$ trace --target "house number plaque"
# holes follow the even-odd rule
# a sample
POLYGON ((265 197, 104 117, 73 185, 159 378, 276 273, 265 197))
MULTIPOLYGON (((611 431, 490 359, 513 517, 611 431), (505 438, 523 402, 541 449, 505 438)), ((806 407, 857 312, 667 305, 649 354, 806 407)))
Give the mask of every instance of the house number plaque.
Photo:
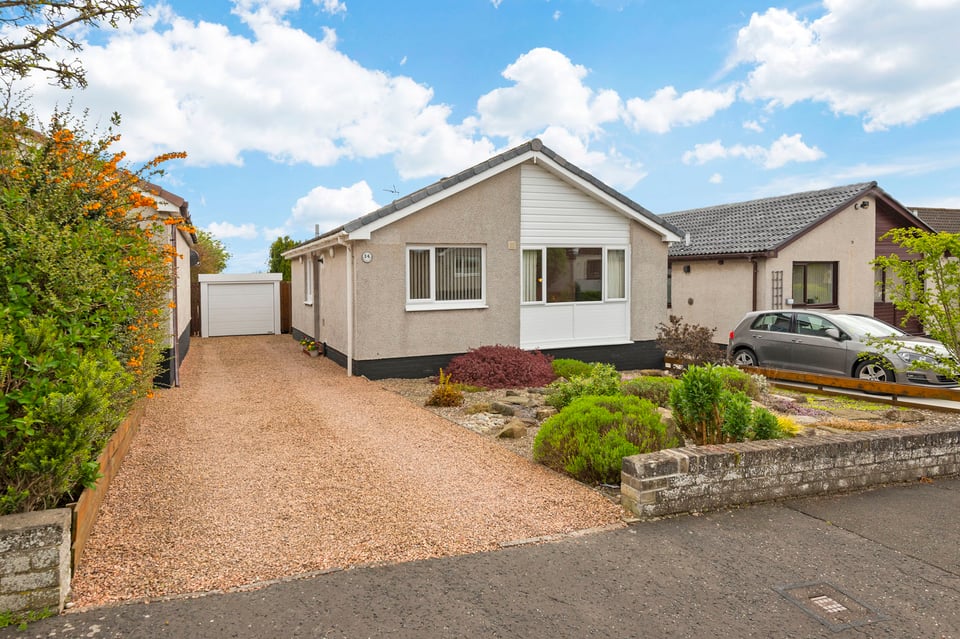
POLYGON ((366 251, 361 254, 361 260, 365 263, 369 263, 372 261, 373 257, 372 253, 368 251, 366 251))

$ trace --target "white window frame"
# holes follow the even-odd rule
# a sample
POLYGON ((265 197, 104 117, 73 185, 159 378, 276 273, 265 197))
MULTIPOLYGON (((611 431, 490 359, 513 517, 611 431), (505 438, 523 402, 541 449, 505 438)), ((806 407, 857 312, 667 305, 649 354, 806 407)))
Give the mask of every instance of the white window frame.
POLYGON ((524 306, 561 306, 571 304, 582 305, 586 304, 619 303, 630 301, 630 263, 631 258, 630 247, 626 245, 611 245, 591 246, 580 244, 576 246, 555 244, 548 245, 527 245, 521 247, 520 256, 521 279, 520 294, 520 303, 524 306), (601 248, 602 270, 601 274, 602 286, 602 299, 587 301, 551 302, 547 301, 546 291, 549 284, 547 276, 547 252, 548 248, 601 248), (523 255, 525 251, 541 251, 542 282, 541 287, 541 300, 523 301, 523 255), (624 297, 610 297, 608 289, 608 251, 624 251, 624 297))
POLYGON ((313 271, 312 264, 314 257, 311 255, 300 257, 301 264, 304 266, 304 299, 303 303, 308 306, 313 304, 313 288, 314 290, 313 280, 314 276, 313 271))
POLYGON ((406 311, 414 311, 477 309, 487 308, 486 299, 487 276, 486 246, 479 244, 412 244, 406 246, 405 255, 405 273, 404 278, 406 311), (480 266, 481 290, 480 299, 439 301, 436 298, 436 250, 447 248, 479 249, 481 260, 480 266), (411 299, 410 292, 410 256, 413 251, 429 251, 429 257, 430 297, 422 299, 411 299))

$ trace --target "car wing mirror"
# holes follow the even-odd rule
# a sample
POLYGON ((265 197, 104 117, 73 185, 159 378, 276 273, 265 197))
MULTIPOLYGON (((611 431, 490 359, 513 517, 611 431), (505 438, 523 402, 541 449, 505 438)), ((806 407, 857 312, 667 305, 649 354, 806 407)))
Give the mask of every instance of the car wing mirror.
POLYGON ((839 329, 833 327, 825 329, 825 335, 839 341, 841 339, 841 335, 839 329))

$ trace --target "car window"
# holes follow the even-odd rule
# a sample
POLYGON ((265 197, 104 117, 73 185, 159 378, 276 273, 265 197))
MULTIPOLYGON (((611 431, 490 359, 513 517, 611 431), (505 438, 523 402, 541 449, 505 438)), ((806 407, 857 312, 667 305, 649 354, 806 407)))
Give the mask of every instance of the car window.
POLYGON ((790 332, 791 314, 783 312, 776 313, 764 313, 757 317, 751 325, 751 330, 762 330, 778 332, 790 332))
POLYGON ((821 337, 828 337, 826 330, 832 328, 838 328, 835 324, 820 316, 807 313, 797 313, 796 318, 797 332, 800 334, 821 337))

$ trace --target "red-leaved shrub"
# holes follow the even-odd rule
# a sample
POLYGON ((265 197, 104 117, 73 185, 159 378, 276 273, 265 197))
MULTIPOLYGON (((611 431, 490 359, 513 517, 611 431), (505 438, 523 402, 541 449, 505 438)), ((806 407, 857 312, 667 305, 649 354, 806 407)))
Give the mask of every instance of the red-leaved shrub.
POLYGON ((444 371, 456 382, 484 387, 490 389, 545 386, 556 378, 551 363, 553 358, 538 351, 527 351, 511 346, 496 345, 479 347, 452 359, 444 371))

